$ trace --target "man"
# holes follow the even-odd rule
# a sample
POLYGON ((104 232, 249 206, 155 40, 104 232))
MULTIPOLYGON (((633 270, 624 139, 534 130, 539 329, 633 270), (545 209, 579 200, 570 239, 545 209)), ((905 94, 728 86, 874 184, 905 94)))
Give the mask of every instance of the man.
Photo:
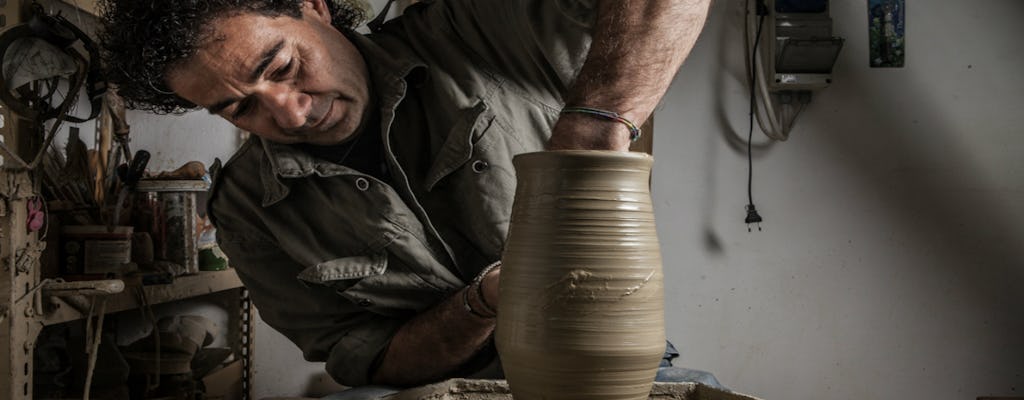
POLYGON ((111 78, 131 106, 166 113, 201 107, 255 134, 216 175, 209 208, 222 246, 250 292, 264 320, 299 345, 308 360, 326 360, 328 372, 340 383, 351 386, 372 384, 415 385, 455 376, 474 376, 495 358, 491 337, 495 324, 500 255, 509 220, 515 181, 511 161, 514 154, 547 149, 628 149, 634 124, 648 118, 697 38, 707 12, 708 0, 645 1, 459 0, 421 1, 368 37, 351 30, 362 15, 342 0, 229 0, 154 2, 107 0, 102 37, 111 78), (601 109, 602 115, 560 111, 569 106, 601 109))

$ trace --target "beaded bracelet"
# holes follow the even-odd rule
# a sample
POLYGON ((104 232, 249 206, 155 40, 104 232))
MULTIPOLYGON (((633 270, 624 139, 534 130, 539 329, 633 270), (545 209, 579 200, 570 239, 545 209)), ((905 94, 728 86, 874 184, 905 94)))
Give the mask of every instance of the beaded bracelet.
POLYGON ((501 265, 501 261, 497 261, 484 268, 481 272, 470 284, 463 292, 462 298, 464 308, 471 314, 480 318, 489 319, 496 317, 497 312, 486 301, 483 293, 482 282, 485 276, 493 269, 501 265), (473 286, 477 287, 475 289, 486 314, 480 312, 474 309, 469 302, 469 293, 473 286))
POLYGON ((570 113, 581 113, 600 117, 619 122, 627 126, 630 133, 630 141, 635 142, 641 137, 641 130, 636 124, 617 113, 610 111, 587 107, 566 107, 562 109, 561 114, 570 113))
POLYGON ((480 274, 475 278, 472 284, 476 286, 476 290, 482 306, 487 313, 496 315, 497 311, 486 301, 482 287, 482 281, 493 269, 501 265, 501 261, 497 261, 484 268, 480 274))

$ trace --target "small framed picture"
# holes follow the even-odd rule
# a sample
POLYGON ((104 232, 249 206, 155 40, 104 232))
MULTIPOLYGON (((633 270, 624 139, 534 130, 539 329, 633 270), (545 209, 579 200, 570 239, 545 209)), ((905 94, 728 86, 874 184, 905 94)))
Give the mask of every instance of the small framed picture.
POLYGON ((904 66, 905 52, 905 0, 868 0, 869 40, 870 66, 882 68, 889 67, 899 68, 904 66))

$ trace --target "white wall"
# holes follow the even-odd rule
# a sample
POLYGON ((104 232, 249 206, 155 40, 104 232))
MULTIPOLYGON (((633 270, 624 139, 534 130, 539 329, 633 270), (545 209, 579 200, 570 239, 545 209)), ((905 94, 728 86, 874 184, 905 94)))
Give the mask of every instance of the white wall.
POLYGON ((748 233, 743 221, 746 202, 746 150, 729 145, 735 135, 746 138, 748 103, 743 75, 742 0, 717 1, 700 41, 656 115, 654 191, 667 278, 667 322, 670 335, 684 355, 681 364, 710 370, 733 389, 771 399, 962 399, 985 395, 1024 396, 1024 209, 1024 112, 1024 80, 1021 76, 1024 3, 1011 0, 974 2, 952 1, 908 2, 906 69, 868 69, 866 1, 831 1, 836 33, 847 40, 834 72, 834 85, 818 94, 798 121, 789 141, 755 150, 754 201, 765 220, 763 232, 748 233))
MULTIPOLYGON (((1005 0, 966 2, 947 0, 911 3, 907 11, 907 68, 868 69, 866 1, 832 1, 836 33, 848 40, 835 69, 833 86, 818 93, 800 118, 789 141, 756 148, 754 198, 765 220, 763 232, 748 233, 743 222, 746 199, 746 157, 735 138, 747 136, 747 104, 742 53, 742 0, 716 1, 705 32, 656 115, 654 191, 665 264, 669 336, 684 354, 678 365, 709 370, 732 389, 770 399, 960 399, 986 395, 1024 395, 1024 249, 1024 156, 1024 81, 1018 71, 1024 60, 1017 38, 1024 37, 1024 2, 1005 0)), ((152 147, 155 164, 169 166, 193 159, 210 162, 213 156, 229 154, 236 144, 234 129, 200 112, 183 119, 130 114, 135 148, 152 147)), ((323 394, 336 387, 322 372, 322 364, 303 362, 296 347, 260 322, 257 326, 255 396, 323 394)))
POLYGON ((225 163, 241 142, 239 138, 239 131, 226 121, 201 110, 181 115, 158 115, 137 111, 128 111, 126 118, 131 130, 131 147, 133 151, 144 149, 151 153, 149 171, 173 170, 190 160, 202 161, 208 168, 218 156, 225 163))

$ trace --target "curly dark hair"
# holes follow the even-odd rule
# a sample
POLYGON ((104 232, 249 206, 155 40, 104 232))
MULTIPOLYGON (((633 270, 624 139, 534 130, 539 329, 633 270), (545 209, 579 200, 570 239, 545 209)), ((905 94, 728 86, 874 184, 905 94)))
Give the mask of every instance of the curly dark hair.
MULTIPOLYGON (((100 0, 101 24, 98 34, 106 77, 109 82, 116 85, 128 108, 150 111, 160 114, 183 113, 198 106, 175 95, 168 87, 165 81, 166 73, 178 63, 192 56, 212 32, 211 23, 214 19, 247 13, 255 13, 273 17, 280 16, 301 17, 302 0, 100 0)), ((368 17, 363 9, 345 0, 327 0, 333 25, 340 30, 349 32, 368 17)))

